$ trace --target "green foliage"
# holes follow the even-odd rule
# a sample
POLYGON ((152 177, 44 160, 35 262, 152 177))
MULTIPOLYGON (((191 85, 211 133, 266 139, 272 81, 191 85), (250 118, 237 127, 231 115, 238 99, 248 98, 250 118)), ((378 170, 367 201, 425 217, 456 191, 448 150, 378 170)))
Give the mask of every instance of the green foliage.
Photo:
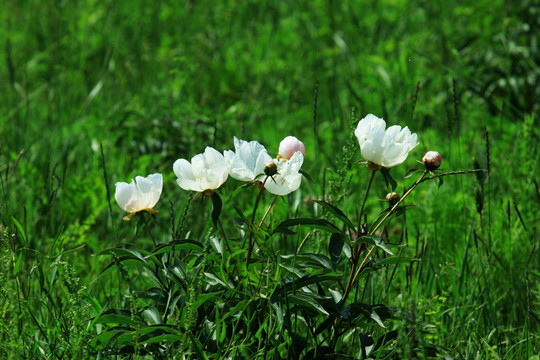
POLYGON ((510 6, 502 1, 413 1, 283 2, 226 0, 221 2, 83 1, 6 0, 0 10, 0 92, 0 358, 186 358, 429 358, 434 356, 459 359, 479 358, 534 359, 539 350, 540 292, 538 150, 538 7, 531 0, 510 6), (274 201, 267 193, 261 196, 259 208, 252 212, 258 190, 230 181, 211 198, 195 197, 177 188, 171 168, 175 159, 191 157, 209 145, 221 150, 232 148, 232 136, 260 141, 275 155, 280 139, 291 133, 302 139, 308 148, 303 169, 312 176, 293 195, 274 201), (351 129, 369 112, 384 117, 389 124, 407 125, 419 135, 420 144, 403 165, 375 178, 362 215, 359 206, 371 173, 363 167, 351 129), (152 172, 164 173, 164 190, 155 215, 122 223, 123 213, 114 205, 114 183, 152 172), (390 210, 384 196, 392 189, 402 195, 421 173, 408 171, 426 150, 437 150, 443 155, 442 171, 488 168, 490 172, 446 177, 420 184, 375 234, 367 234, 390 210), (361 269, 349 291, 347 285, 355 262, 361 269), (360 264, 373 245, 374 251, 360 264))

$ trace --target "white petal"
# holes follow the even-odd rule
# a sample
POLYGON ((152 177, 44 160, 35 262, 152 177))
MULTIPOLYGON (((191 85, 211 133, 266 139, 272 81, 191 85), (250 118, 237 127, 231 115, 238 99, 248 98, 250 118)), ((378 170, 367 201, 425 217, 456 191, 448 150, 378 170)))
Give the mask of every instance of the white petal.
POLYGON ((116 185, 115 198, 117 203, 122 209, 126 211, 131 212, 131 211, 127 209, 129 204, 132 199, 135 187, 133 183, 129 184, 124 182, 117 182, 116 185))
POLYGON ((272 177, 267 179, 265 183, 265 188, 272 194, 283 196, 288 194, 298 189, 301 183, 302 175, 298 172, 303 162, 304 158, 303 154, 299 151, 298 151, 293 154, 290 160, 281 159, 278 161, 274 160, 278 166, 278 173, 272 177))
POLYGON ((163 179, 162 174, 158 173, 156 173, 147 176, 147 180, 151 182, 152 186, 152 197, 148 205, 148 208, 152 208, 155 206, 159 199, 161 195, 162 191, 163 179))

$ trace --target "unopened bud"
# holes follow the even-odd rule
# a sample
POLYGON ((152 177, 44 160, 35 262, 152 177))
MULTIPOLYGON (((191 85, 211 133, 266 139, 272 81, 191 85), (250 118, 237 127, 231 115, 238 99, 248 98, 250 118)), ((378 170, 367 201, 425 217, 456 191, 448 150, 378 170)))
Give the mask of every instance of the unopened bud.
POLYGON ((400 195, 395 192, 393 192, 386 195, 386 201, 388 201, 390 206, 394 206, 400 199, 400 195))
POLYGON ((277 172, 277 165, 275 162, 271 161, 267 163, 264 168, 264 173, 268 176, 272 176, 276 174, 277 172))
POLYGON ((282 140, 279 147, 278 157, 284 158, 288 160, 292 157, 295 152, 300 151, 305 156, 305 147, 303 143, 294 136, 288 136, 282 140))
POLYGON ((432 171, 438 169, 442 162, 442 160, 441 156, 438 152, 434 151, 429 151, 423 156, 422 160, 427 170, 432 171))

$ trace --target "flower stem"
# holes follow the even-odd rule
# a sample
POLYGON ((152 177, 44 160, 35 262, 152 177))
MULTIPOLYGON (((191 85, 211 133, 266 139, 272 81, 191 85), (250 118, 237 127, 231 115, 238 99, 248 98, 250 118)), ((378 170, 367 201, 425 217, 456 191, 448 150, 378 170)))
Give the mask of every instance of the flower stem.
POLYGON ((375 174, 377 170, 372 170, 366 189, 360 210, 358 223, 357 232, 360 232, 362 228, 362 217, 366 202, 369 193, 375 174))
POLYGON ((248 246, 248 251, 246 259, 246 266, 248 266, 253 248, 254 226, 255 218, 258 206, 260 202, 260 200, 265 189, 264 186, 267 180, 270 176, 266 176, 266 177, 260 186, 259 191, 256 198, 252 214, 250 226, 250 232, 248 246))
POLYGON ((147 221, 146 217, 144 213, 145 212, 140 212, 140 213, 142 217, 146 228, 149 234, 151 239, 152 239, 154 246, 154 247, 158 247, 157 246, 156 242, 152 234, 148 224, 147 221))
POLYGON ((373 235, 387 218, 393 214, 397 208, 404 200, 414 189, 419 184, 420 184, 428 173, 428 171, 424 171, 421 177, 410 187, 393 207, 388 212, 380 221, 375 227, 374 229, 370 231, 370 235, 373 235))
MULTIPOLYGON (((357 269, 354 263, 351 270, 351 274, 348 281, 345 292, 343 296, 343 301, 345 302, 357 278, 361 272, 369 257, 375 248, 375 245, 372 245, 363 259, 360 265, 357 269)), ((421 183, 427 174, 429 172, 425 171, 422 175, 404 194, 400 199, 390 210, 385 216, 369 233, 369 235, 373 235, 380 227, 384 222, 389 217, 394 213, 397 208, 411 192, 415 189, 417 185, 421 183)))
POLYGON ((274 204, 275 204, 275 202, 278 197, 278 195, 275 195, 271 203, 268 207, 260 222, 258 226, 261 227, 274 204))

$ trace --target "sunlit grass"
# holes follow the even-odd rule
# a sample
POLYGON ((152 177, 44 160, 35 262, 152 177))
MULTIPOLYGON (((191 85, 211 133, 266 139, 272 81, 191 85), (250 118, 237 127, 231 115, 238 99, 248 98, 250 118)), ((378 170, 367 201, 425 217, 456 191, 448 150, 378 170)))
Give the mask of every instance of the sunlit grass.
MULTIPOLYGON (((457 359, 485 358, 526 359, 538 353, 539 302, 538 171, 538 108, 529 97, 539 92, 534 77, 538 56, 521 24, 535 24, 528 5, 507 10, 504 3, 482 1, 469 6, 452 2, 309 2, 301 3, 237 1, 174 4, 128 1, 48 2, 10 0, 0 10, 2 50, 0 57, 0 186, 1 236, 0 285, 0 358, 86 358, 105 347, 108 339, 95 337, 116 322, 95 320, 111 309, 153 312, 155 298, 144 298, 143 292, 156 285, 147 270, 116 265, 102 273, 115 257, 98 253, 121 244, 134 244, 144 253, 154 248, 142 221, 122 222, 125 213, 114 204, 114 182, 160 171, 164 178, 163 195, 149 224, 158 245, 186 237, 207 246, 209 264, 220 259, 217 243, 210 198, 193 199, 176 185, 172 165, 177 158, 189 158, 210 145, 222 150, 233 148, 233 136, 262 143, 275 154, 280 140, 290 134, 304 140, 307 151, 303 168, 314 181, 304 180, 300 189, 285 200, 279 199, 267 222, 274 225, 290 217, 328 217, 324 210, 304 200, 328 195, 354 220, 370 173, 361 166, 356 140, 345 146, 357 121, 369 112, 385 118, 389 124, 407 125, 419 135, 420 144, 402 166, 391 170, 401 192, 415 180, 402 178, 429 149, 442 153, 444 171, 486 168, 490 164, 489 176, 481 179, 472 174, 445 177, 441 186, 435 181, 422 183, 406 202, 416 204, 388 227, 400 256, 422 258, 422 262, 392 265, 366 280, 357 296, 367 303, 379 303, 398 308, 400 316, 389 323, 387 331, 400 330, 388 358, 429 358, 434 352, 457 359), (317 83, 317 106, 314 120, 314 94, 317 83), (489 154, 485 130, 489 131, 489 154)), ((280 333, 281 325, 270 315, 257 330, 247 323, 232 330, 221 316, 229 293, 225 292, 202 305, 185 296, 186 310, 207 309, 212 321, 225 326, 216 336, 239 341, 217 342, 217 349, 203 342, 197 350, 187 330, 162 357, 180 359, 183 353, 240 357, 255 346, 260 357, 271 354, 257 338, 274 334, 290 345, 295 335, 280 333)), ((219 191, 224 205, 220 216, 226 232, 241 249, 237 206, 248 219, 257 193, 255 187, 235 191, 241 183, 230 181, 219 191)), ((327 254, 328 234, 302 232, 267 245, 277 255, 299 249, 327 254)), ((381 177, 376 179, 366 206, 372 218, 385 208, 388 189, 381 177)), ((184 259, 194 270, 184 278, 186 295, 207 280, 194 255, 184 259)), ((259 269, 278 276, 264 278, 261 286, 276 287, 286 271, 268 262, 259 269)), ((256 325, 255 310, 269 305, 262 300, 254 305, 232 291, 256 325)), ((351 331, 341 350, 358 357, 360 339, 351 331)), ((186 320, 185 330, 198 318, 188 312, 171 315, 186 320)), ((271 356, 294 357, 294 351, 284 346, 271 356)), ((311 325, 305 314, 294 321, 300 330, 311 325)), ((261 216, 273 198, 264 196, 258 212, 261 216)), ((219 267, 205 271, 221 276, 219 267)), ((364 329, 382 334, 374 325, 364 329)), ((306 349, 298 357, 310 358, 306 349)), ((276 314, 271 306, 263 311, 276 314)))

